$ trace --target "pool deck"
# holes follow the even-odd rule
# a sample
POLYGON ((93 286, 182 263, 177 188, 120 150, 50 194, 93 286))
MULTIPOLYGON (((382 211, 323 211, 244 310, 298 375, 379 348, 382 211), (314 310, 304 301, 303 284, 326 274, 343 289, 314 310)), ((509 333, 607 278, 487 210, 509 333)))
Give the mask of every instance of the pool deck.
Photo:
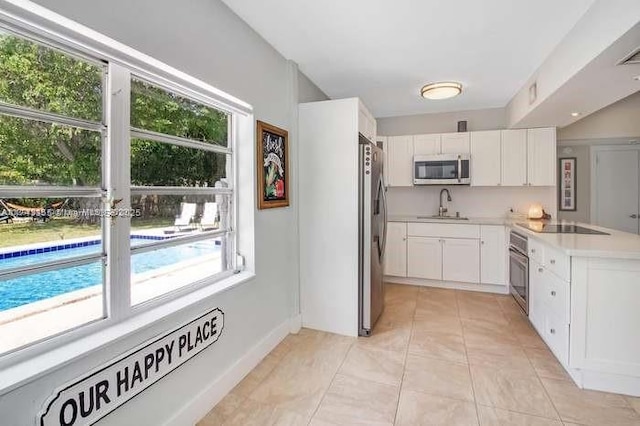
MULTIPOLYGON (((10 351, 30 343, 47 338, 68 330, 103 318, 103 290, 100 284, 30 304, 10 309, 0 312, 0 353, 10 351)), ((132 276, 131 305, 136 305, 203 279, 221 271, 221 252, 199 257, 132 276)))

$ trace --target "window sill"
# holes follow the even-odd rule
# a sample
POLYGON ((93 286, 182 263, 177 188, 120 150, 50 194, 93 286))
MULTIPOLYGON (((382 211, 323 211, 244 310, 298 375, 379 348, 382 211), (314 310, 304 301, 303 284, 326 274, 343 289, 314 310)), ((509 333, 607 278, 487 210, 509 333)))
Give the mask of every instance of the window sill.
POLYGON ((111 326, 105 328, 94 334, 85 336, 47 352, 29 358, 11 365, 0 372, 0 396, 65 366, 71 364, 75 361, 120 340, 169 316, 187 308, 198 302, 235 287, 252 279, 256 275, 249 271, 244 271, 228 278, 191 292, 154 308, 147 310, 111 326))

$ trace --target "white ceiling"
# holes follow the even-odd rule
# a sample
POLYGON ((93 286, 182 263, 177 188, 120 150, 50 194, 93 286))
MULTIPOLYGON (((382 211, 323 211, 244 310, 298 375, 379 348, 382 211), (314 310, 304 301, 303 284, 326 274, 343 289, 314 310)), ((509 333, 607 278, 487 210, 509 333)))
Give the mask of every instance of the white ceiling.
POLYGON ((595 0, 296 0, 222 0, 236 13, 287 58, 297 62, 301 70, 332 98, 359 96, 377 117, 504 107, 595 0), (461 82, 465 87, 463 94, 453 99, 441 101, 425 101, 419 95, 419 89, 427 82, 453 80, 461 82))

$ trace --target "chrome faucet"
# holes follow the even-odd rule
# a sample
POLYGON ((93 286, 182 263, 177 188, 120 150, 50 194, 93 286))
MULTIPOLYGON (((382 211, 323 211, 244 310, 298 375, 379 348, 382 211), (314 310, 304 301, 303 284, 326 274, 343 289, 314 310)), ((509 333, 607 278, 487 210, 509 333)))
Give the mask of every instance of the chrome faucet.
POLYGON ((447 195, 447 201, 450 202, 452 201, 451 195, 448 189, 447 188, 443 188, 440 193, 439 202, 440 202, 438 215, 440 216, 444 216, 444 212, 445 213, 449 212, 447 208, 443 207, 442 196, 445 191, 447 195))

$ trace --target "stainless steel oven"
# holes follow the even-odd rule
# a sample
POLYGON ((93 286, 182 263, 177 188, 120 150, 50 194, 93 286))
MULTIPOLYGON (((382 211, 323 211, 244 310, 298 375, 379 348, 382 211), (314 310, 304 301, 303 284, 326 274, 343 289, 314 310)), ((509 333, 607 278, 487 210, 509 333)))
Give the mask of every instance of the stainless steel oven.
POLYGON ((509 258, 509 283, 510 291, 516 301, 528 315, 529 289, 529 272, 528 245, 528 241, 527 237, 514 231, 510 231, 509 258))

